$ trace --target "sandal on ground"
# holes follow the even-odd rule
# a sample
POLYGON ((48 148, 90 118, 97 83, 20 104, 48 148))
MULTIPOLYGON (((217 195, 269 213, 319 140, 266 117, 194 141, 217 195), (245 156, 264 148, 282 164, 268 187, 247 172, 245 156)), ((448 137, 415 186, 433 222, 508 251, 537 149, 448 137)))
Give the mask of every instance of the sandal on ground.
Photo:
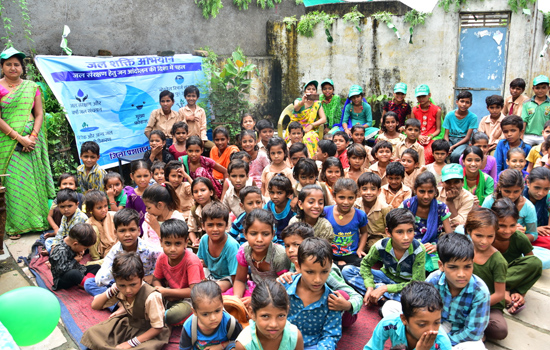
POLYGON ((20 234, 15 234, 17 235, 10 235, 8 236, 10 240, 18 240, 22 237, 21 236, 20 234))

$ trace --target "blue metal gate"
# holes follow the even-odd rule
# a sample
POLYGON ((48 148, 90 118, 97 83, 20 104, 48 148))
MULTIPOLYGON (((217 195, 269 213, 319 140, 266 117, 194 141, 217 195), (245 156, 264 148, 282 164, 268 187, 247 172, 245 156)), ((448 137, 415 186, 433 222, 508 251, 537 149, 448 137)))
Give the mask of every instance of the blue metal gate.
POLYGON ((469 90, 473 95, 473 104, 470 110, 477 115, 479 120, 488 113, 485 102, 486 97, 492 95, 504 95, 504 87, 506 68, 507 39, 509 19, 509 13, 499 14, 491 13, 489 14, 461 14, 460 40, 455 88, 457 94, 462 90, 469 90))

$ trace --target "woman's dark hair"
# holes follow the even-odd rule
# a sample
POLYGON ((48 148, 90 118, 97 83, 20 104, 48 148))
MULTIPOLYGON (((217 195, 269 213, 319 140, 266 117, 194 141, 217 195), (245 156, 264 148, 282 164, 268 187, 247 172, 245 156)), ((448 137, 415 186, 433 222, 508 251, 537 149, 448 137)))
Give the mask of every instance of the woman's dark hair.
POLYGON ((314 259, 313 263, 318 263, 324 268, 328 262, 329 267, 333 261, 333 257, 331 244, 326 239, 318 237, 312 237, 306 239, 301 243, 299 248, 297 257, 298 265, 302 265, 309 257, 313 257, 314 259))
POLYGON ((111 171, 110 171, 104 176, 103 180, 106 187, 110 179, 118 179, 121 183, 123 187, 124 185, 124 181, 122 177, 119 173, 111 171))
POLYGON ((453 232, 454 233, 444 234, 438 239, 437 250, 441 263, 444 264, 453 261, 472 261, 474 257, 474 247, 470 238, 466 235, 453 232))
POLYGON ((204 148, 203 143, 203 142, 199 136, 194 135, 189 137, 188 137, 186 141, 186 149, 189 149, 191 145, 196 145, 200 147, 202 149, 204 148))
POLYGON ((160 225, 160 239, 173 238, 180 238, 185 240, 189 237, 188 231, 188 227, 184 220, 177 219, 169 219, 165 221, 160 225))
POLYGON ((396 113, 392 111, 388 111, 382 118, 382 120, 380 124, 381 128, 381 129, 383 132, 387 132, 387 130, 385 126, 385 122, 386 122, 388 117, 393 117, 398 124, 398 117, 396 113))
POLYGON ((402 224, 411 224, 414 228, 415 222, 415 217, 410 210, 403 208, 397 208, 391 210, 386 216, 386 222, 387 228, 390 234, 391 234, 394 229, 398 226, 402 224))
POLYGON ((379 149, 381 149, 385 148, 390 150, 390 152, 393 152, 393 147, 391 143, 387 141, 383 140, 384 141, 377 142, 373 148, 372 147, 371 154, 372 156, 377 159, 376 154, 379 149))
POLYGON ((172 185, 168 182, 161 185, 159 184, 154 184, 146 188, 142 196, 143 201, 147 201, 152 203, 156 205, 157 203, 161 202, 165 203, 167 207, 171 210, 177 210, 180 206, 180 201, 172 185))
POLYGON ((520 219, 519 211, 514 203, 510 199, 505 197, 497 200, 492 205, 491 209, 495 214, 498 219, 502 219, 508 217, 513 217, 516 221, 520 219))
POLYGON ((216 192, 210 179, 203 177, 199 177, 195 179, 194 180, 191 185, 191 190, 193 193, 194 187, 200 183, 202 183, 207 186, 207 187, 212 193, 211 200, 213 201, 217 201, 219 200, 216 194, 216 192))
POLYGON ((212 201, 204 206, 202 210, 202 222, 205 223, 209 219, 221 219, 227 223, 229 218, 229 210, 227 206, 218 201, 212 201))
POLYGON ((288 151, 286 142, 282 138, 278 136, 273 136, 275 137, 270 138, 266 146, 268 158, 269 158, 270 162, 272 161, 270 157, 270 153, 271 149, 272 148, 276 146, 280 146, 284 154, 284 158, 285 162, 288 157, 288 151))
POLYGON ((185 122, 181 121, 178 122, 174 123, 171 130, 171 134, 172 134, 174 138, 177 131, 177 130, 181 128, 185 130, 186 133, 188 133, 188 126, 185 122))
POLYGON ((274 187, 276 187, 283 191, 288 195, 294 194, 293 193, 293 191, 292 184, 289 178, 286 177, 281 174, 277 174, 269 181, 268 186, 268 191, 272 189, 274 187))
POLYGON ((439 292, 432 284, 422 281, 412 281, 406 286, 405 286, 401 293, 401 303, 404 317, 408 320, 420 309, 425 309, 429 312, 440 311, 443 309, 443 302, 439 292))
POLYGON ((107 201, 108 200, 106 195, 104 192, 97 190, 91 190, 86 193, 84 197, 84 201, 86 208, 86 214, 90 217, 92 217, 92 212, 95 207, 96 204, 103 201, 107 201))
POLYGON ((115 229, 115 230, 120 226, 129 226, 131 222, 135 223, 138 228, 140 219, 139 213, 134 209, 126 208, 122 208, 121 210, 117 211, 113 217, 113 222, 115 229))
POLYGON ((137 170, 142 169, 147 169, 150 173, 151 171, 151 169, 149 163, 144 160, 140 159, 141 160, 136 160, 131 162, 131 173, 134 174, 137 170))
POLYGON ((83 223, 78 223, 71 228, 68 234, 69 237, 75 240, 80 244, 85 247, 90 247, 94 245, 97 240, 97 236, 91 224, 83 223))
POLYGON ((168 90, 163 90, 159 95, 159 101, 162 100, 163 97, 169 97, 174 103, 174 93, 168 90))
POLYGON ((271 211, 263 209, 253 209, 251 212, 245 215, 244 220, 243 226, 245 235, 256 220, 262 223, 267 224, 271 229, 273 235, 274 233, 273 228, 276 221, 271 211))
POLYGON ((425 184, 431 184, 434 188, 436 192, 436 199, 439 195, 439 193, 437 187, 437 182, 434 175, 430 172, 426 171, 417 176, 414 183, 414 188, 415 192, 421 186, 425 184))
POLYGON ((524 188, 524 181, 522 173, 516 169, 506 169, 499 174, 498 183, 493 195, 495 200, 503 197, 501 192, 503 188, 517 187, 524 188))
POLYGON ((304 222, 295 222, 282 230, 281 235, 281 239, 284 241, 285 238, 290 237, 295 235, 299 236, 303 239, 314 237, 314 231, 312 227, 308 224, 304 222))
POLYGON ((408 155, 412 158, 415 163, 418 164, 419 160, 419 155, 417 151, 411 148, 408 148, 404 150, 401 155, 401 158, 403 158, 403 155, 407 154, 408 155))
POLYGON ((73 178, 75 184, 78 188, 78 184, 76 176, 72 174, 66 173, 62 173, 64 174, 61 174, 58 180, 58 187, 60 187, 62 182, 63 181, 70 178, 73 178))
POLYGON ((112 266, 112 273, 115 280, 118 279, 129 280, 136 276, 143 280, 144 276, 144 267, 139 255, 135 252, 120 252, 114 259, 112 266))
POLYGON ((526 153, 525 152, 522 148, 518 147, 514 147, 516 148, 510 148, 507 152, 507 160, 510 160, 512 155, 513 154, 518 153, 522 155, 522 157, 526 157, 526 153))
POLYGON ((223 134, 224 137, 229 140, 229 134, 228 130, 224 127, 223 126, 219 126, 215 128, 212 135, 213 135, 213 138, 215 138, 217 134, 223 134))
POLYGON ((326 175, 326 171, 331 167, 335 167, 339 168, 341 177, 342 176, 344 176, 344 170, 342 164, 338 158, 334 157, 329 157, 323 162, 322 166, 322 169, 320 175, 320 180, 326 182, 327 180, 326 175))
POLYGON ((149 136, 149 141, 151 138, 151 136, 156 135, 158 135, 162 141, 166 141, 166 136, 164 132, 160 130, 152 130, 149 136))
POLYGON ((230 174, 236 169, 244 169, 247 176, 248 176, 249 172, 249 164, 246 162, 242 160, 238 159, 235 159, 230 161, 227 171, 229 175, 230 174))
POLYGON ((476 146, 467 146, 464 150, 462 154, 462 161, 464 162, 467 156, 471 153, 473 153, 481 158, 482 161, 484 157, 483 151, 478 147, 476 146))
POLYGON ((300 175, 309 176, 313 175, 317 178, 319 174, 319 171, 317 165, 313 159, 309 158, 302 158, 300 159, 299 159, 295 166, 293 170, 293 176, 296 181, 299 181, 299 177, 300 175))
POLYGON ((336 182, 333 189, 333 195, 335 196, 340 192, 346 190, 350 191, 355 194, 357 195, 358 189, 357 183, 352 179, 346 178, 341 178, 336 181, 336 182))
POLYGON ((68 188, 67 188, 60 190, 57 194, 56 198, 57 200, 57 204, 59 205, 64 202, 67 201, 73 202, 78 204, 78 195, 76 191, 68 188))
POLYGON ((199 89, 195 86, 193 85, 189 85, 191 86, 186 87, 184 91, 184 97, 192 93, 195 93, 197 97, 197 99, 200 98, 200 93, 199 89))
POLYGON ((482 140, 488 141, 486 142, 489 143, 489 139, 488 135, 483 132, 479 131, 472 135, 471 142, 472 146, 473 145, 482 140))
POLYGON ((197 311, 199 302, 203 300, 210 302, 217 299, 223 304, 222 292, 219 286, 215 281, 205 280, 194 285, 194 286, 191 290, 191 299, 193 308, 197 311))
POLYGON ((290 304, 288 295, 285 288, 283 285, 274 280, 266 279, 257 284, 252 294, 250 302, 250 306, 255 315, 260 309, 261 309, 271 305, 272 306, 278 309, 284 310, 288 312, 290 304))
POLYGON ((529 184, 533 183, 534 181, 541 180, 546 180, 550 181, 550 171, 548 168, 544 167, 539 167, 532 169, 527 178, 529 184))
POLYGON ((302 152, 305 156, 307 158, 309 157, 309 153, 306 145, 301 142, 299 142, 292 144, 289 149, 289 157, 291 158, 294 154, 302 152))
MULTIPOLYGON (((242 130, 240 136, 241 143, 245 136, 249 136, 253 138, 256 143, 257 143, 257 135, 255 131, 253 130, 242 130)), ((255 151, 258 151, 259 149, 258 145, 256 144, 254 148, 255 151)))
POLYGON ((347 156, 349 160, 352 156, 354 156, 360 158, 367 158, 367 154, 365 149, 362 145, 353 143, 347 149, 347 156))
POLYGON ((496 233, 498 230, 498 219, 494 212, 490 209, 482 207, 474 207, 467 216, 466 222, 464 226, 464 230, 466 234, 471 235, 472 231, 484 227, 493 227, 496 233))
MULTIPOLYGON (((325 195, 322 188, 318 185, 314 184, 312 185, 307 185, 303 187, 300 191, 298 195, 298 201, 302 202, 303 203, 310 194, 316 191, 320 191, 323 196, 323 200, 324 202, 325 195)), ((296 208, 297 218, 301 220, 305 220, 305 214, 303 209, 298 205, 296 208)), ((325 216, 324 211, 322 211, 320 216, 318 217, 323 217, 325 216)), ((325 206, 328 203, 324 203, 325 206)))
MULTIPOLYGON (((15 57, 19 62, 21 66, 22 70, 22 76, 25 76, 26 74, 26 66, 24 62, 24 59, 18 55, 14 55, 10 57, 5 59, 0 59, 0 66, 3 67, 4 63, 9 59, 13 57, 15 57)), ((1 75, 4 76, 4 74, 1 75)))

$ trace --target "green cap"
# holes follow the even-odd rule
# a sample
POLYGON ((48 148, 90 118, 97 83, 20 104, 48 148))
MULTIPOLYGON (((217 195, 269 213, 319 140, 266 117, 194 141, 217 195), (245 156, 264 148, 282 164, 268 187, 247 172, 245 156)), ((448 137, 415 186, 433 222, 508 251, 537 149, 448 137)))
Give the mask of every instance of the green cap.
POLYGON ((399 82, 401 83, 397 83, 394 87, 394 93, 400 93, 407 94, 407 85, 405 83, 399 82))
POLYGON ((459 179, 463 180, 464 175, 463 174, 463 169, 461 165, 454 163, 450 164, 448 164, 443 167, 441 171, 442 177, 441 177, 443 182, 444 182, 451 179, 459 179))
POLYGON ((535 86, 543 83, 550 84, 550 81, 548 77, 544 75, 540 75, 535 78, 534 78, 533 82, 533 86, 535 86))
POLYGON ((308 81, 304 86, 303 89, 305 92, 306 87, 311 84, 313 84, 317 90, 318 86, 318 81, 314 80, 310 80, 312 81, 308 81))
POLYGON ((27 56, 25 54, 19 51, 12 47, 10 47, 6 49, 0 54, 0 59, 8 59, 12 57, 13 56, 18 56, 22 59, 23 59, 27 56))
POLYGON ((353 96, 359 95, 363 93, 363 90, 361 86, 357 85, 352 85, 350 88, 348 95, 348 98, 350 98, 353 96))
POLYGON ((321 85, 322 88, 324 84, 329 84, 334 87, 334 82, 330 79, 326 79, 322 81, 320 85, 321 85))
POLYGON ((430 90, 427 84, 422 84, 418 86, 417 86, 415 90, 415 97, 424 96, 426 96, 430 94, 430 90))

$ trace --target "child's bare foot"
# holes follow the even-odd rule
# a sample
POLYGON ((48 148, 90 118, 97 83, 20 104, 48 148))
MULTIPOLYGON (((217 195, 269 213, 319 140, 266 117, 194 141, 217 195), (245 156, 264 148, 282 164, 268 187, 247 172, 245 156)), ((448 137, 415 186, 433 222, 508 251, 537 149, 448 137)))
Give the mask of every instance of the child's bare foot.
POLYGON ((525 308, 525 301, 524 296, 519 293, 513 293, 510 295, 512 303, 508 304, 507 305, 507 311, 512 315, 518 314, 521 311, 525 308))

